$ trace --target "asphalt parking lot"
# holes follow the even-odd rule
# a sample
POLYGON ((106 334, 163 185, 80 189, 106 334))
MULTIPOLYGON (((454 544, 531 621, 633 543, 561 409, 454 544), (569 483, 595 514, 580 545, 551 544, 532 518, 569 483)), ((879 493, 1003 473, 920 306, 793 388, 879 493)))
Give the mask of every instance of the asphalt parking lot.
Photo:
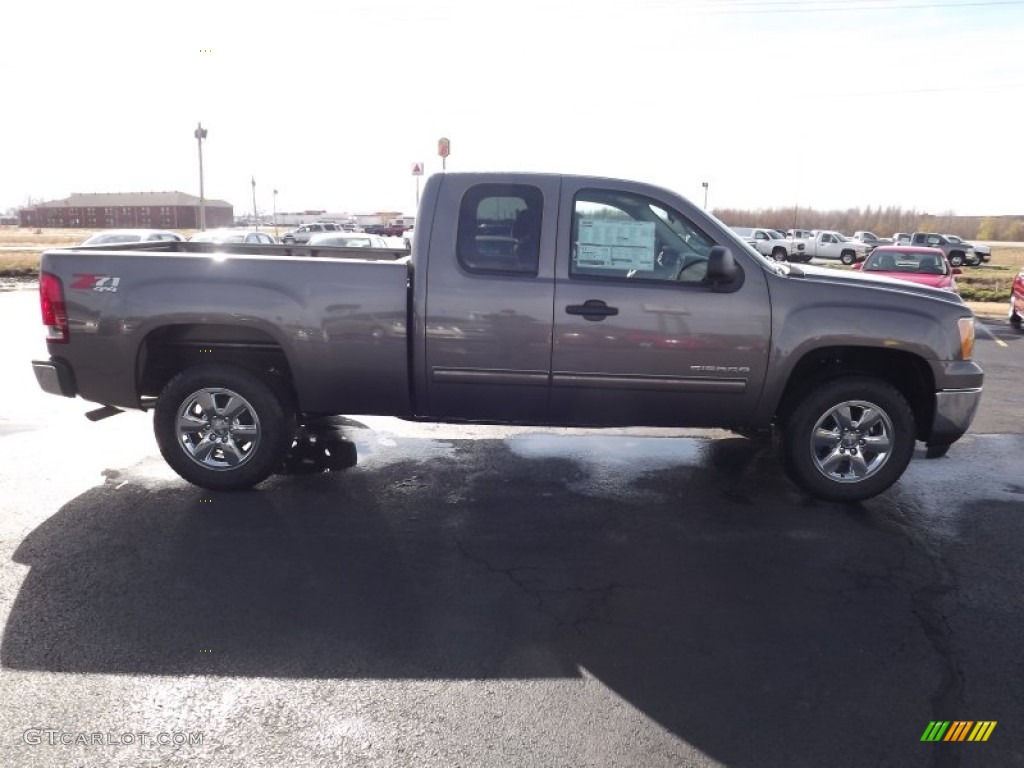
POLYGON ((256 491, 220 495, 186 485, 159 459, 147 414, 129 413, 92 424, 81 416, 93 406, 38 392, 27 361, 44 353, 34 293, 0 294, 0 321, 10 332, 0 399, 0 763, 5 765, 404 766, 1024 766, 1024 597, 1024 477, 1020 384, 1024 370, 1024 336, 995 321, 979 337, 976 355, 986 370, 986 396, 970 433, 938 461, 916 456, 903 479, 886 494, 857 506, 810 500, 785 479, 767 446, 723 433, 641 430, 600 433, 405 424, 391 419, 353 417, 344 428, 359 454, 356 466, 337 473, 273 478, 256 491), (921 743, 926 727, 933 721, 997 721, 985 743, 921 743))

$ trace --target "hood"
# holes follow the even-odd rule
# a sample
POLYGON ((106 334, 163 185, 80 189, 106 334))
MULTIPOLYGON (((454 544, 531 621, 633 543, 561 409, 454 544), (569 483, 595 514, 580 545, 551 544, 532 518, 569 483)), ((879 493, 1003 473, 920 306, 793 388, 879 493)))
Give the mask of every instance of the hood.
POLYGON ((902 292, 914 294, 957 304, 963 303, 959 296, 954 293, 907 280, 881 276, 850 270, 843 270, 803 265, 789 265, 789 279, 800 279, 815 283, 824 283, 902 292))
POLYGON ((938 288, 950 285, 953 281, 953 275, 939 275, 908 273, 904 274, 896 273, 869 273, 874 276, 879 277, 883 277, 925 285, 938 288))

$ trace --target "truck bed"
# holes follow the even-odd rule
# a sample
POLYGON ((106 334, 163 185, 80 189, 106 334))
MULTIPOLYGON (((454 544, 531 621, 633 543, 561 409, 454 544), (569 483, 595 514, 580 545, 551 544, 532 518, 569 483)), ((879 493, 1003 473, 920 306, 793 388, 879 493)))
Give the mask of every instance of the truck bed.
POLYGON ((74 393, 93 401, 123 407, 139 407, 141 398, 157 394, 163 383, 161 372, 186 359, 201 360, 205 350, 237 350, 240 355, 257 349, 270 365, 287 365, 302 411, 405 414, 410 411, 408 364, 408 311, 409 263, 362 250, 295 246, 159 242, 125 247, 86 246, 45 251, 41 269, 60 278, 65 292, 71 342, 58 348, 78 382, 74 393))

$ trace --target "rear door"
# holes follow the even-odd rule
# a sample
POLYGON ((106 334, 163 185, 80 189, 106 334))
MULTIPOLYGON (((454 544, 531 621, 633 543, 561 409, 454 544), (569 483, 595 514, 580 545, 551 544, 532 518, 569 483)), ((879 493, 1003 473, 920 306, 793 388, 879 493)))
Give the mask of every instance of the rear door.
POLYGON ((553 424, 612 426, 616 425, 693 426, 743 424, 753 412, 765 377, 770 335, 770 309, 765 275, 760 263, 713 227, 696 223, 702 215, 683 201, 663 202, 642 187, 620 189, 600 186, 603 182, 566 178, 563 183, 559 263, 556 271, 551 406, 553 424), (705 280, 709 252, 716 243, 731 248, 745 278, 728 292, 716 292, 705 280))
POLYGON ((457 176, 445 177, 440 188, 438 210, 458 212, 434 223, 429 242, 425 310, 416 332, 425 336, 427 411, 435 419, 533 423, 546 423, 550 375, 554 261, 560 180, 558 176, 457 176))

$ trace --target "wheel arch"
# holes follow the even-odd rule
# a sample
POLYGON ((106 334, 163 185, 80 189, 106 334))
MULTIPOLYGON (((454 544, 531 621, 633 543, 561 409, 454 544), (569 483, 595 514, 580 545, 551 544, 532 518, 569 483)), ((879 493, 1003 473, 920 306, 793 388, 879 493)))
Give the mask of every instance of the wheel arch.
POLYGON ((186 324, 165 325, 150 331, 139 346, 136 361, 136 390, 143 401, 156 397, 167 383, 178 373, 190 367, 204 363, 221 363, 235 366, 258 376, 279 393, 297 403, 292 366, 284 349, 276 339, 264 330, 248 326, 225 324, 186 324))
POLYGON ((790 371, 784 388, 775 407, 774 420, 776 424, 783 423, 790 412, 806 393, 828 381, 850 375, 870 376, 885 381, 897 389, 909 403, 915 419, 917 439, 925 439, 930 432, 935 410, 935 384, 934 373, 926 361, 918 355, 904 350, 850 346, 830 346, 807 351, 790 371))

